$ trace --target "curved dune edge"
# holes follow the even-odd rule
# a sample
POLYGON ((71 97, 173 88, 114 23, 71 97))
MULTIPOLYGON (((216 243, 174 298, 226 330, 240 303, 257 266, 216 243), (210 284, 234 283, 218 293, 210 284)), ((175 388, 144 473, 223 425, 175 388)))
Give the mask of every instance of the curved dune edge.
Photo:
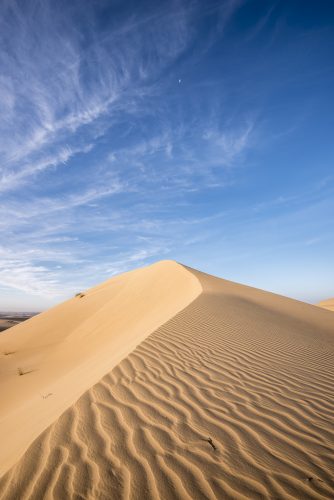
POLYGON ((202 293, 145 339, 118 365, 87 391, 35 440, 19 461, 0 481, 0 495, 2 499, 69 498, 180 499, 333 498, 334 488, 333 469, 334 430, 332 425, 334 409, 334 319, 319 308, 189 270, 201 283, 202 293))
POLYGON ((317 306, 334 312, 334 298, 326 300, 325 300, 318 303, 317 306))
POLYGON ((69 300, 1 334, 0 339, 0 393, 6 397, 0 398, 0 476, 13 465, 37 436, 53 422, 87 390, 131 352, 147 336, 185 307, 201 293, 202 289, 197 278, 182 266, 173 261, 161 261, 153 265, 120 275, 86 291, 82 295, 69 300))

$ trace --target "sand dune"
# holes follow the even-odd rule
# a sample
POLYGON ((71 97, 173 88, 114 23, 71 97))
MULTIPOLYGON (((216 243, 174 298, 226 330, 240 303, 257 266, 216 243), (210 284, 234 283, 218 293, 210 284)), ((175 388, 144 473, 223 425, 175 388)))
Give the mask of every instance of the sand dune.
POLYGON ((334 311, 334 298, 326 300, 325 300, 318 303, 317 305, 323 308, 327 309, 331 311, 334 311))
MULTIPOLYGON (((15 351, 25 350, 32 367, 34 361, 41 373, 47 373, 48 362, 38 357, 38 348, 53 362, 52 351, 57 340, 61 344, 73 338, 64 361, 65 368, 51 369, 53 385, 60 373, 67 383, 56 386, 60 393, 53 393, 45 399, 35 397, 38 371, 20 377, 5 371, 4 387, 10 387, 15 393, 3 409, 3 421, 8 422, 6 411, 15 419, 15 428, 23 431, 6 437, 1 423, 1 442, 10 448, 12 440, 16 443, 8 453, 1 452, 3 476, 0 481, 0 497, 4 499, 74 498, 129 499, 275 498, 279 499, 334 498, 334 363, 334 317, 320 308, 209 276, 171 262, 162 262, 141 270, 118 277, 88 292, 86 297, 74 299, 11 330, 16 330, 15 351), (30 378, 30 411, 40 412, 38 425, 31 431, 24 418, 27 401, 15 385, 30 378), (101 366, 92 376, 79 369, 69 370, 71 354, 75 363, 91 371, 101 357, 101 366), (96 335, 92 357, 81 345, 96 335), (100 322, 117 314, 122 315, 118 323, 100 322), (20 447, 17 443, 27 431, 29 436, 20 447), (82 306, 91 293, 93 303, 82 306), (37 353, 32 355, 32 340, 37 353)), ((1 367, 7 359, 9 355, 1 357, 1 367)))
POLYGON ((170 262, 161 263, 118 276, 84 293, 1 334, 0 339, 0 393, 6 395, 0 402, 0 474, 13 465, 31 442, 87 389, 95 383, 129 353, 150 333, 188 304, 200 293, 201 289, 197 279, 178 264, 170 262))

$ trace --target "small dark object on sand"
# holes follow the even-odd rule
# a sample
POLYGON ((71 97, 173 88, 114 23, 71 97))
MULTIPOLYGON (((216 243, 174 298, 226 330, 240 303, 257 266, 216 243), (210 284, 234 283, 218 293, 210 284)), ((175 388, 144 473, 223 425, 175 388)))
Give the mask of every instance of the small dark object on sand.
POLYGON ((48 399, 47 398, 53 395, 53 393, 49 393, 45 395, 42 395, 43 400, 44 399, 48 399))
POLYGON ((217 448, 214 444, 211 438, 209 437, 207 440, 207 442, 211 445, 214 450, 217 450, 217 448))
POLYGON ((31 373, 35 371, 34 369, 30 370, 23 370, 23 369, 19 367, 18 369, 17 367, 17 372, 19 376, 23 376, 31 373))

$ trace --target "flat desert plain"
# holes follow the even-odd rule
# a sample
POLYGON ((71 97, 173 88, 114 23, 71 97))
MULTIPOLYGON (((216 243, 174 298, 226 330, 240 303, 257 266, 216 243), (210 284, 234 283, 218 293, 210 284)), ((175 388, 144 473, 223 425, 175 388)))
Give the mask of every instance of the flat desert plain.
POLYGON ((0 332, 1 332, 18 324, 24 321, 25 321, 36 314, 37 313, 0 313, 0 332))
POLYGON ((0 334, 0 385, 1 397, 0 420, 0 499, 10 499, 326 499, 334 499, 334 313, 328 310, 207 275, 171 261, 162 262, 118 276, 0 334))

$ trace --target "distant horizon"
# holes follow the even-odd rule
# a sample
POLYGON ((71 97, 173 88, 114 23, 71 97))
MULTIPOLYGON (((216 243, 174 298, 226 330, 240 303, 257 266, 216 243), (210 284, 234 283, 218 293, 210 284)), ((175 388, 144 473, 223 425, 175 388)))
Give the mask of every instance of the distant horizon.
POLYGON ((329 0, 314 2, 291 1, 233 0, 194 2, 189 0, 108 2, 50 1, 37 2, 14 0, 0 5, 0 196, 0 311, 43 311, 112 276, 163 259, 172 259, 218 277, 314 304, 334 296, 334 172, 333 132, 334 128, 334 3, 329 0))
MULTIPOLYGON (((43 309, 35 310, 19 310, 21 309, 4 310, 0 309, 0 315, 7 314, 38 314, 58 305, 67 300, 74 297, 68 297, 50 306, 43 309)), ((284 296, 293 300, 300 300, 293 297, 290 297, 286 295, 280 294, 271 290, 267 290, 252 286, 252 284, 247 283, 241 283, 237 282, 238 284, 247 286, 271 293, 284 296)), ((333 297, 325 297, 314 302, 302 301, 312 305, 317 305, 318 302, 327 300, 333 297)), ((118 276, 118 274, 103 280, 107 281, 112 278, 118 276)), ((98 283, 94 283, 90 288, 104 282, 102 281, 98 283)), ((124 272, 131 272, 139 267, 132 269, 124 272)), ((160 261, 155 261, 150 264, 146 265, 151 265, 160 261)), ((182 265, 187 266, 187 264, 183 263, 178 263, 182 265)), ((219 276, 215 276, 219 278, 224 279, 226 278, 219 276)), ((201 271, 199 268, 195 270, 201 271)), ((166 259, 169 260, 174 260, 172 259, 166 259)), ((139 266, 142 267, 147 267, 145 266, 139 266)), ((165 258, 161 260, 166 260, 165 258)), ((211 274, 210 272, 206 274, 211 274)), ((81 290, 85 291, 86 289, 81 290)), ((120 274, 124 273, 119 273, 120 274)))
POLYGON ((38 314, 44 311, 40 310, 38 311, 18 310, 10 310, 12 311, 4 310, 0 310, 0 315, 12 314, 16 315, 23 314, 23 315, 38 314))

